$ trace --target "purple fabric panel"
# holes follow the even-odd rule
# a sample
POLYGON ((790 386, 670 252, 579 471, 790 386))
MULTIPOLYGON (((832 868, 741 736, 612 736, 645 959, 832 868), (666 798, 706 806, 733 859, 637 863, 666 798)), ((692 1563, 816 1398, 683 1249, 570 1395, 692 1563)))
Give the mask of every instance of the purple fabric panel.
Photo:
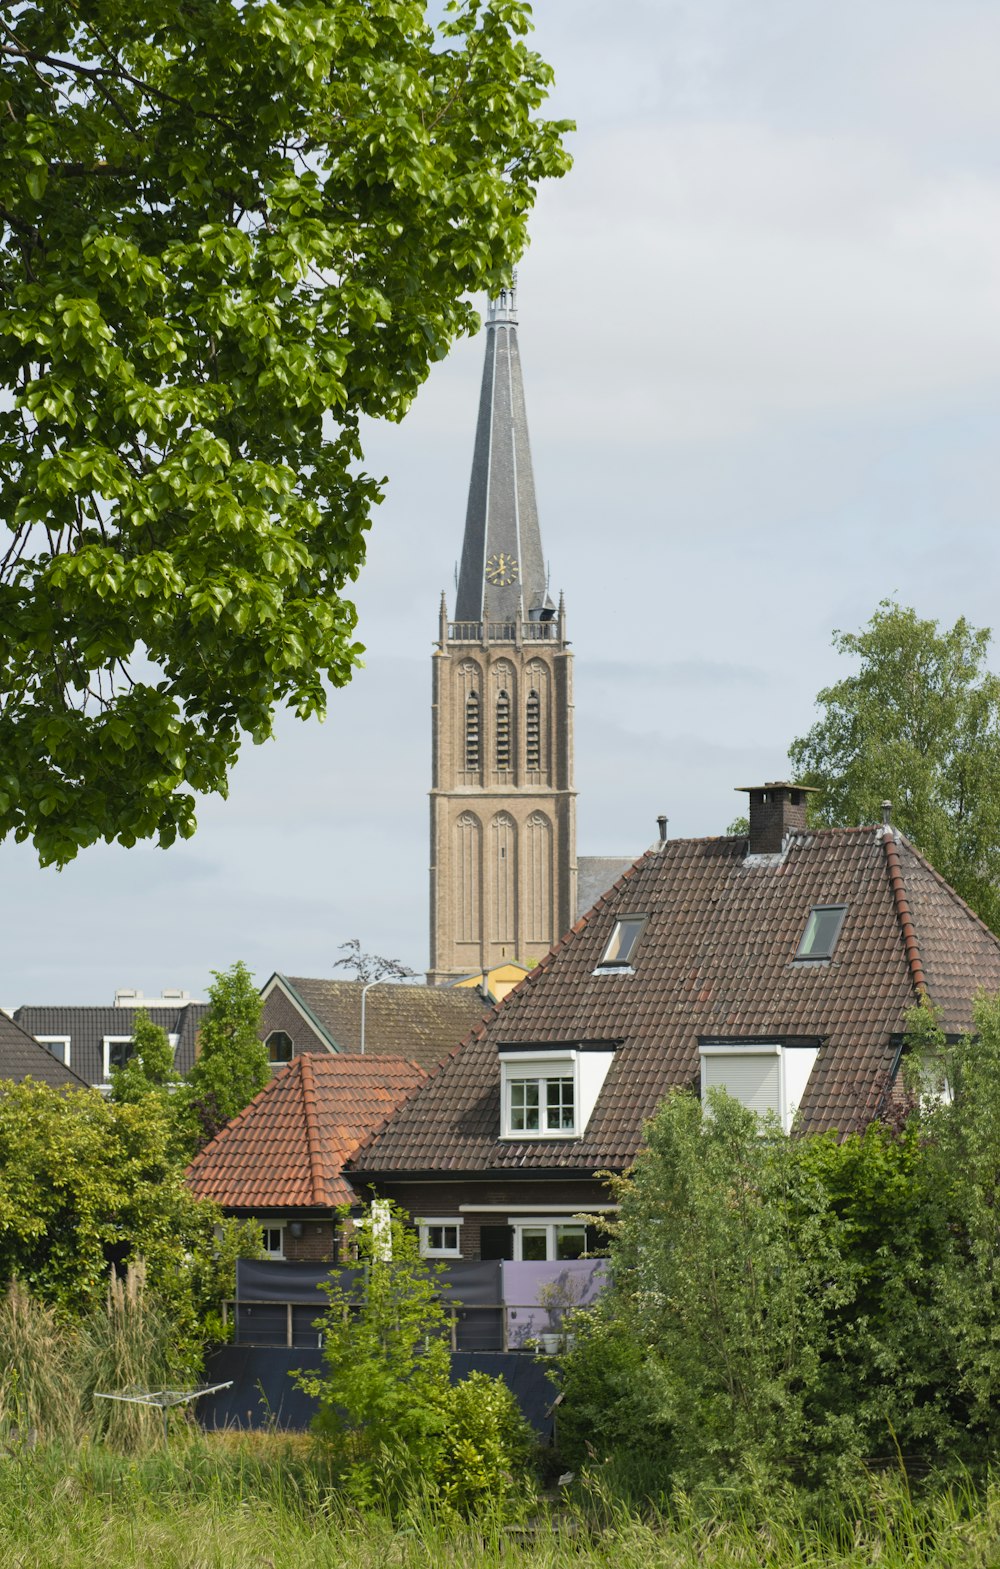
POLYGON ((508 1315, 508 1335, 511 1348, 517 1349, 528 1339, 559 1330, 562 1313, 592 1302, 608 1282, 608 1262, 600 1260, 503 1262, 501 1288, 508 1315), (548 1311, 538 1306, 540 1290, 550 1284, 555 1285, 565 1302, 557 1305, 554 1311, 548 1311))

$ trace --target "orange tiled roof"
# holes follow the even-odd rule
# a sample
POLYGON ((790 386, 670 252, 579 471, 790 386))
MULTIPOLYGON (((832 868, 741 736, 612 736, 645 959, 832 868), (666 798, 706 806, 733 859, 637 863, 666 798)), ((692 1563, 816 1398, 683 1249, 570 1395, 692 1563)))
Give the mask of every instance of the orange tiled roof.
POLYGON ((301 1207, 326 1209, 354 1201, 355 1195, 341 1168, 363 1139, 375 1132, 427 1076, 417 1064, 398 1058, 349 1056, 323 1057, 308 1053, 298 1056, 194 1158, 187 1170, 188 1183, 198 1197, 209 1197, 224 1207, 248 1210, 301 1207))

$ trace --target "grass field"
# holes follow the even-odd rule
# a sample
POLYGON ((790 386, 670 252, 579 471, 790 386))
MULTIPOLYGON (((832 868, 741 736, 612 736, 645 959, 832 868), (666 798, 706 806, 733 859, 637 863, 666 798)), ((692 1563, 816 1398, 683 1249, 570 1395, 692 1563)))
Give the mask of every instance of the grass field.
POLYGON ((401 1569, 483 1569, 568 1569, 572 1566, 604 1566, 608 1569, 700 1569, 877 1566, 881 1569, 985 1569, 1000 1563, 1000 1489, 959 1488, 915 1499, 896 1477, 873 1479, 863 1492, 808 1516, 802 1503, 781 1497, 751 1507, 724 1493, 695 1502, 676 1498, 667 1509, 629 1510, 596 1484, 575 1497, 541 1504, 522 1528, 487 1520, 464 1526, 418 1506, 397 1522, 343 1507, 305 1442, 267 1435, 244 1439, 191 1433, 175 1436, 168 1450, 132 1459, 95 1445, 70 1451, 54 1447, 11 1449, 0 1460, 0 1565, 37 1569, 133 1569, 401 1569))

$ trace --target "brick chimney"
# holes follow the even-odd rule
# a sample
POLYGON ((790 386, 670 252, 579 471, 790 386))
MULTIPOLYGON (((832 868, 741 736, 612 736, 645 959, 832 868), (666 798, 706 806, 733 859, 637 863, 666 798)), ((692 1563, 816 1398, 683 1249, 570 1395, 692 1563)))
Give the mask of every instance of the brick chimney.
POLYGON ((814 788, 783 781, 773 781, 757 787, 737 787, 749 796, 749 828, 748 855, 778 854, 782 851, 785 838, 789 833, 804 832, 807 826, 806 819, 807 795, 816 792, 814 788))

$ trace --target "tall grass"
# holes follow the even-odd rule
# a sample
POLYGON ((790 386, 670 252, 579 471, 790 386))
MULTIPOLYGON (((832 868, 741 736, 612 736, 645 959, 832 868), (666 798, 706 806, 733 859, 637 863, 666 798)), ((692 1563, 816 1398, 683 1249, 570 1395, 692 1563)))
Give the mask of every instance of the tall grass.
POLYGON ((10 1441, 73 1441, 86 1436, 106 1439, 117 1447, 137 1450, 160 1435, 160 1415, 144 1407, 96 1398, 100 1394, 140 1387, 148 1389, 169 1386, 174 1365, 171 1319, 147 1293, 144 1263, 139 1259, 121 1275, 111 1273, 105 1302, 77 1323, 67 1324, 14 1280, 0 1301, 0 1436, 10 1441))
POLYGON ((527 1526, 509 1528, 495 1515, 466 1524, 418 1499, 394 1521, 377 1511, 362 1511, 347 1505, 305 1440, 272 1435, 204 1435, 188 1430, 142 1456, 122 1456, 101 1445, 23 1449, 0 1461, 0 1565, 85 1569, 104 1561, 128 1569, 414 1569, 696 1569, 980 1569, 1000 1561, 1000 1489, 961 1487, 915 1497, 897 1476, 877 1478, 839 1502, 816 1503, 788 1490, 766 1499, 749 1490, 674 1497, 640 1512, 616 1499, 603 1476, 589 1479, 573 1501, 550 1502, 527 1526))
POLYGON ((84 1320, 79 1333, 77 1363, 81 1400, 91 1433, 123 1449, 140 1449, 156 1439, 162 1428, 160 1412, 139 1405, 106 1399, 98 1395, 132 1390, 170 1387, 174 1373, 172 1321, 147 1291, 145 1261, 138 1260, 121 1275, 113 1271, 109 1280, 105 1310, 93 1312, 84 1320))
POLYGON ((0 1300, 0 1434, 9 1441, 76 1437, 81 1427, 82 1411, 74 1369, 72 1342, 51 1309, 36 1301, 20 1281, 13 1280, 0 1300))

